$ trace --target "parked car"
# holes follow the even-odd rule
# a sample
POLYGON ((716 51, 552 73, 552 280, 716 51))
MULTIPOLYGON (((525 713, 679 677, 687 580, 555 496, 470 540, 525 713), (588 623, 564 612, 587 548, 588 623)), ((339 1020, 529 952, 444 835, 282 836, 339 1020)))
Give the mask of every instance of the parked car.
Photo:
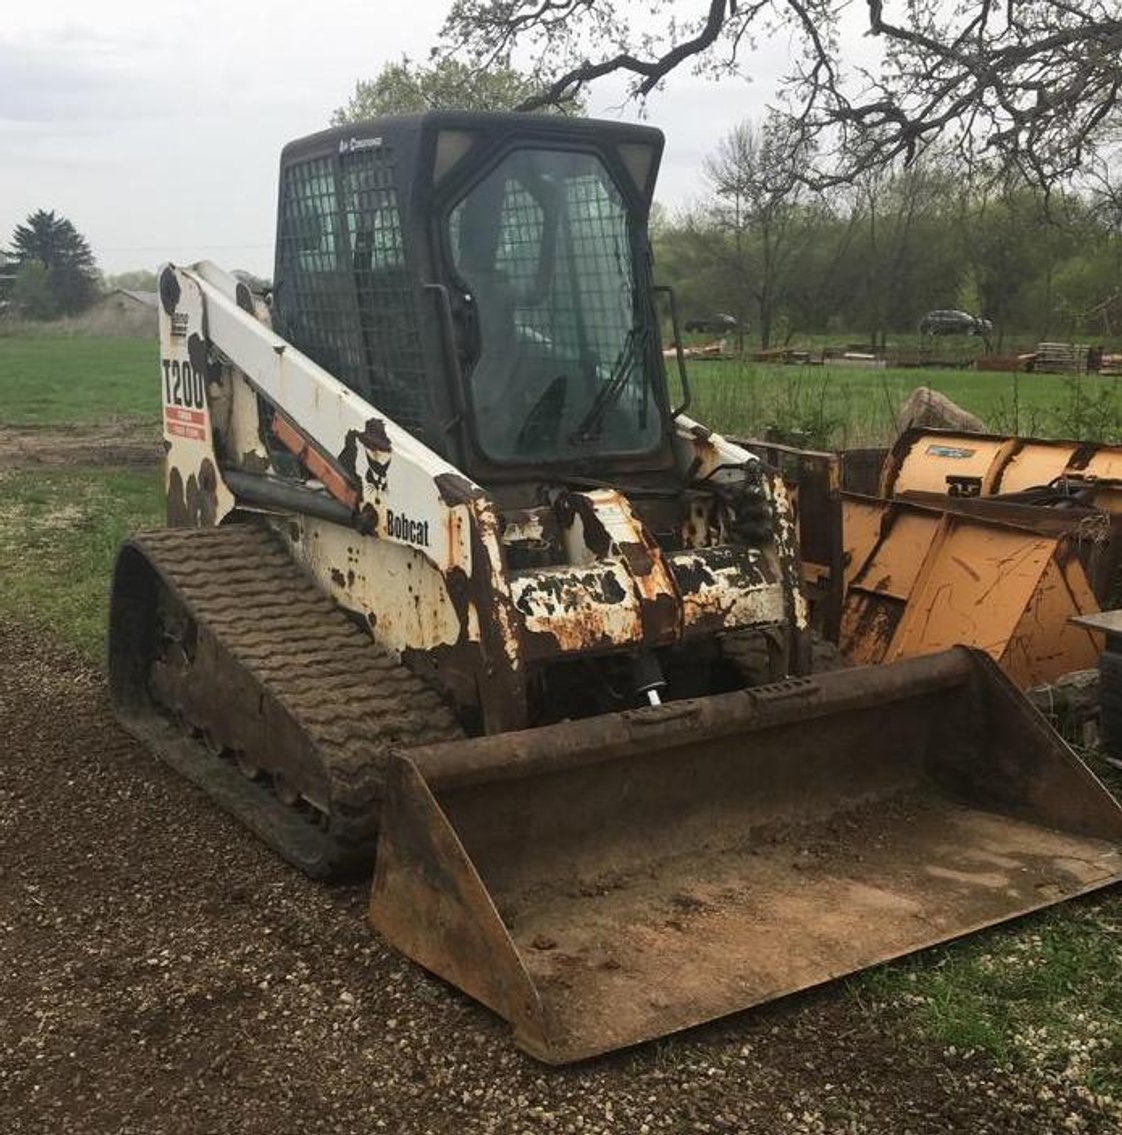
POLYGON ((979 335, 985 337, 992 333, 993 325, 990 320, 975 316, 960 310, 934 310, 926 314, 920 322, 919 329, 921 335, 941 336, 950 335, 979 335))
POLYGON ((707 317, 695 317, 686 321, 684 329, 687 333, 695 332, 722 335, 738 330, 739 325, 737 319, 728 313, 718 313, 707 317))

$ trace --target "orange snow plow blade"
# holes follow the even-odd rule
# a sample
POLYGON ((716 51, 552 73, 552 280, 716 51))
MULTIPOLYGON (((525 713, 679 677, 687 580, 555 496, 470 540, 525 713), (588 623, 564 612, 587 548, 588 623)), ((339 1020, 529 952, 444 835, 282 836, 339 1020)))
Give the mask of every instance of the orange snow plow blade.
POLYGON ((577 1060, 696 1025, 1104 886, 1122 877, 1122 809, 986 656, 960 647, 940 654, 509 734, 410 750, 394 759, 371 900, 371 921, 394 946, 510 1020, 520 1046, 547 1063, 577 1060))
POLYGON ((1099 607, 1080 556, 1082 543, 1103 535, 1103 527, 1065 520, 1065 513, 1041 508, 1022 524, 904 501, 848 496, 844 499, 846 574, 839 647, 853 663, 874 664, 939 651, 957 643, 983 648, 1021 689, 1051 683, 1070 671, 1095 667, 1101 647, 1092 632, 1071 622, 1073 617, 1097 613, 1099 607))

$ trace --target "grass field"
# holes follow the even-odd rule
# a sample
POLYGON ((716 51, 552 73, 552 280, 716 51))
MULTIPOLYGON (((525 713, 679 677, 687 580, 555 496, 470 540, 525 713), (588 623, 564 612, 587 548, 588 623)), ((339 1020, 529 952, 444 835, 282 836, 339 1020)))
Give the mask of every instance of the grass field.
MULTIPOLYGON (((769 430, 805 439, 808 444, 838 447, 885 443, 894 435, 894 419, 903 401, 917 386, 929 385, 977 415, 993 430, 1048 436, 1122 437, 1122 379, 995 373, 963 370, 878 370, 838 366, 786 366, 720 361, 690 364, 691 416, 721 431, 761 436, 769 430)), ((153 340, 45 337, 0 337, 0 424, 94 423, 108 419, 159 420, 157 348, 153 340)))
POLYGON ((159 524, 163 514, 161 472, 155 469, 139 471, 94 470, 24 471, 0 474, 0 611, 47 626, 80 649, 93 663, 102 664, 108 603, 109 576, 118 545, 125 534, 134 529, 159 524))
MULTIPOLYGON (((956 1051, 982 1053, 995 1065, 1038 1080, 1042 1093, 1077 1087, 1105 1114, 1122 1115, 1122 898, 1108 894, 860 975, 846 983, 849 997, 900 1008, 918 1034, 956 1051)), ((910 390, 925 380, 986 420, 993 428, 1061 432, 1081 420, 1117 426, 1118 383, 1112 380, 986 374, 743 366, 713 362, 693 366, 694 416, 729 432, 761 433, 769 427, 804 432, 817 444, 888 440, 895 409, 910 390)), ((110 568, 119 541, 128 530, 162 522, 160 473, 96 468, 0 473, 0 610, 52 630, 101 665, 110 568)), ((0 423, 91 423, 111 418, 158 418, 155 345, 146 341, 0 339, 0 423)))
POLYGON ((981 418, 989 430, 1040 436, 1082 436, 1112 440, 1122 437, 1122 379, 1101 377, 995 373, 963 370, 874 369, 852 367, 759 365, 732 361, 694 362, 689 373, 693 398, 689 415, 722 431, 760 436, 771 430, 816 446, 835 448, 887 443, 895 434, 895 418, 906 397, 917 387, 928 385, 981 418))
POLYGON ((155 339, 123 339, 80 337, 0 337, 0 423, 26 425, 102 422, 110 418, 158 421, 159 417, 158 348, 155 339))

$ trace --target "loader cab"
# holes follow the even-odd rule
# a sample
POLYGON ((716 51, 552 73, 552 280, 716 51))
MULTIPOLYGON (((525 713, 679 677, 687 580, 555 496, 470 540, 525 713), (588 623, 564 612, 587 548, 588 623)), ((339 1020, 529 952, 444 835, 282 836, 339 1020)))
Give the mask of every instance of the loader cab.
POLYGON ((482 483, 523 480, 529 471, 594 476, 671 470, 670 411, 650 279, 646 224, 663 138, 651 128, 554 116, 449 112, 387 118, 334 130, 289 145, 282 154, 274 313, 281 333, 400 425, 482 483))

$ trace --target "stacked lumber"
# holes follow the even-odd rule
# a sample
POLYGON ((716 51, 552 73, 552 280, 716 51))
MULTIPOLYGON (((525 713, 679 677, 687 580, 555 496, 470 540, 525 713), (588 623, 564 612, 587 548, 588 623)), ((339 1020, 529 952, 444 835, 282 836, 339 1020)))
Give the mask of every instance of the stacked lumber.
POLYGON ((1088 362, 1091 349, 1089 345, 1047 342, 1038 343, 1034 371, 1049 373, 1086 373, 1088 369, 1088 362))

